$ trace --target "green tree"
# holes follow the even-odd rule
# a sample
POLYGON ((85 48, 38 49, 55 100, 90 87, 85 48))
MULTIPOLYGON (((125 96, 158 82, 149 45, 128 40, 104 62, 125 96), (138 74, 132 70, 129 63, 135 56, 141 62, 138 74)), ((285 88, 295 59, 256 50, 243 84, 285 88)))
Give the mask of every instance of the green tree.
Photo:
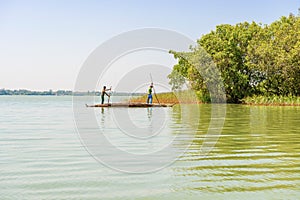
POLYGON ((300 22, 300 18, 291 15, 288 17, 283 17, 279 20, 274 22, 268 26, 267 25, 253 38, 248 47, 247 64, 251 69, 262 75, 257 85, 257 91, 263 95, 300 95, 300 22))
MULTIPOLYGON (((181 75, 190 81, 192 88, 198 90, 202 95, 207 96, 208 91, 207 88, 207 84, 217 83, 216 78, 216 74, 213 75, 208 71, 212 69, 211 65, 216 65, 222 79, 226 93, 226 97, 229 102, 237 102, 245 96, 249 95, 253 89, 251 86, 250 81, 251 72, 246 64, 247 48, 249 42, 256 33, 260 31, 261 27, 255 23, 250 24, 246 22, 245 23, 241 23, 234 26, 225 24, 217 26, 215 31, 211 31, 210 33, 203 36, 197 41, 198 45, 197 47, 191 48, 191 52, 172 52, 175 58, 180 58, 177 65, 174 66, 173 71, 169 76, 171 84, 175 83, 179 75, 181 75), (200 68, 194 66, 201 66, 200 68), (204 80, 203 75, 206 76, 204 80)), ((216 88, 220 89, 220 86, 210 87, 211 88, 216 88)))
POLYGON ((177 89, 181 88, 182 84, 188 82, 189 87, 196 92, 199 98, 202 102, 224 102, 227 97, 222 94, 226 93, 223 90, 223 83, 219 71, 215 65, 210 55, 201 47, 197 46, 198 47, 190 48, 191 52, 180 52, 170 51, 178 60, 178 64, 175 65, 171 74, 168 76, 170 80, 170 84, 172 85, 173 89, 177 89))
POLYGON ((178 89, 187 80, 191 88, 197 91, 200 97, 209 97, 215 96, 222 87, 217 77, 216 73, 212 73, 215 65, 225 87, 227 102, 237 103, 247 96, 258 95, 270 96, 274 95, 281 96, 300 96, 300 18, 290 15, 272 23, 273 24, 263 26, 254 22, 250 23, 246 22, 233 25, 224 24, 216 27, 216 29, 207 34, 202 36, 197 42, 197 46, 190 49, 190 52, 178 52, 170 51, 178 61, 169 77, 170 81, 174 89, 178 89))
POLYGON ((240 101, 243 97, 247 96, 253 92, 253 88, 251 84, 251 78, 253 71, 250 70, 246 64, 247 50, 248 44, 257 33, 261 31, 261 26, 253 22, 254 23, 243 22, 245 23, 240 23, 234 26, 226 24, 217 26, 215 31, 205 35, 198 40, 198 44, 204 48, 212 57, 217 66, 221 73, 225 88, 228 101, 236 103, 240 101))

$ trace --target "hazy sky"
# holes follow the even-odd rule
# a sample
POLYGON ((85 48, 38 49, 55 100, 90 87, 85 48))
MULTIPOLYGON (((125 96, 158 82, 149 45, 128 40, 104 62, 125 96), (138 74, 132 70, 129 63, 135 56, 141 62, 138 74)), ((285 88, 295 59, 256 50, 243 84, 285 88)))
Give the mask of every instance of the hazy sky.
POLYGON ((300 0, 197 0, 193 1, 159 0, 122 0, 92 1, 60 0, 26 1, 0 0, 0 88, 13 89, 21 88, 34 90, 63 89, 73 89, 76 78, 81 66, 90 53, 99 45, 110 38, 123 32, 146 27, 154 27, 175 30, 188 36, 194 40, 213 29, 216 25, 224 23, 234 24, 238 22, 249 21, 254 21, 267 24, 291 13, 297 14, 300 0))

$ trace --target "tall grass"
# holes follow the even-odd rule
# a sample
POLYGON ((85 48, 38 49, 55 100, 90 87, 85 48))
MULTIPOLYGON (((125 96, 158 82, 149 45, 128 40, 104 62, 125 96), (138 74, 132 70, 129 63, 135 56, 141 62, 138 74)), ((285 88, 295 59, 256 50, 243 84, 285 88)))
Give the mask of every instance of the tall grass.
POLYGON ((243 103, 246 104, 266 105, 283 105, 281 106, 288 105, 295 105, 300 106, 300 97, 292 96, 277 96, 273 95, 275 96, 257 96, 247 97, 243 99, 243 103))
MULTIPOLYGON (((187 91, 183 91, 173 92, 163 93, 153 94, 153 103, 164 103, 168 104, 183 103, 188 103, 192 104, 201 103, 203 102, 199 100, 199 96, 195 92, 185 90, 187 91)), ((140 97, 135 97, 129 100, 133 103, 138 103, 142 102, 143 103, 147 101, 147 96, 149 95, 144 95, 140 97)))
MULTIPOLYGON (((193 104, 204 103, 208 103, 209 101, 208 97, 202 95, 198 92, 190 91, 186 90, 186 91, 173 92, 165 93, 157 93, 155 98, 155 94, 153 94, 153 103, 164 103, 169 104, 182 103, 193 104)), ((242 100, 243 104, 256 105, 278 105, 283 106, 287 105, 300 106, 300 95, 299 97, 293 96, 277 96, 273 95, 275 96, 255 96, 247 97, 242 100)), ((137 103, 146 103, 147 99, 147 95, 146 95, 139 97, 135 97, 131 99, 130 98, 130 102, 137 103)))

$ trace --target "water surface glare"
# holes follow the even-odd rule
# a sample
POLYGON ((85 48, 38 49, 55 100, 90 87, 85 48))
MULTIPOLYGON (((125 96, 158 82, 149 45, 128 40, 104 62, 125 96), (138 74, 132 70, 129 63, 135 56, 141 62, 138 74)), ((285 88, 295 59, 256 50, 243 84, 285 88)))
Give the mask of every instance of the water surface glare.
MULTIPOLYGON (((162 131, 150 129, 155 133, 148 138, 141 140, 132 139, 116 127, 113 115, 120 113, 112 108, 91 108, 95 114, 99 128, 103 130, 112 143, 121 149, 131 153, 146 154, 156 149, 162 148, 173 136, 180 135, 179 140, 172 146, 175 151, 182 151, 182 144, 192 138, 192 143, 184 154, 180 156, 176 162, 154 173, 130 174, 113 170, 96 161, 84 148, 75 127, 72 108, 72 97, 38 96, 0 96, 0 199, 300 199, 300 107, 278 107, 227 105, 227 113, 222 133, 214 149, 206 156, 201 156, 200 149, 209 126, 211 105, 200 105, 198 112, 193 105, 184 105, 171 108, 158 109, 134 108, 128 112, 133 123, 141 129, 149 126, 154 118, 164 120, 162 131), (200 118, 195 120, 195 111, 200 113, 200 118), (183 110, 190 110, 186 114, 183 110)), ((134 164, 129 160, 123 160, 128 165, 134 164)), ((108 155, 112 157, 119 155, 108 155)), ((163 155, 159 159, 164 159, 163 155)))

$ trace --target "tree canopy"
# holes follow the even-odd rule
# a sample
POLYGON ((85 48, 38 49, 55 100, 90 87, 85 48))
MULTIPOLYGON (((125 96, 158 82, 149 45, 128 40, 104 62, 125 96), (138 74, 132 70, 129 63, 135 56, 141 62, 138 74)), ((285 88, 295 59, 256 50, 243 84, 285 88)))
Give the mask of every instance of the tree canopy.
MULTIPOLYGON (((180 52, 170 51, 178 61, 169 77, 173 89, 179 89, 183 83, 187 80, 191 88, 197 91, 203 96, 209 96, 208 84, 219 84, 216 80, 216 74, 219 73, 226 95, 227 101, 237 103, 241 101, 244 97, 255 95, 280 95, 285 96, 289 95, 296 96, 300 96, 300 18, 292 15, 287 17, 283 17, 269 25, 264 25, 253 22, 251 23, 245 22, 234 25, 224 24, 217 26, 216 29, 207 34, 202 36, 197 42, 197 46, 190 49, 190 52, 180 52), (214 65, 218 69, 214 76, 208 76, 207 71, 212 70, 214 65)), ((220 85, 214 86, 220 89, 220 85)))

